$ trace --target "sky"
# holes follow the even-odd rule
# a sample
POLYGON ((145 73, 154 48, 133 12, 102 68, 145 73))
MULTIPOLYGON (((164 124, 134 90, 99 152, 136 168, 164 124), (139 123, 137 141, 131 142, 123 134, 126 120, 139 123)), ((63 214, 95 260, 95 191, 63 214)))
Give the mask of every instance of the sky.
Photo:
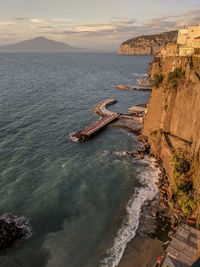
POLYGON ((190 25, 196 25, 200 19, 200 0, 105 0, 0 0, 0 45, 10 44, 29 39, 41 36, 58 41, 64 42, 72 46, 93 50, 116 51, 122 42, 133 37, 141 35, 158 33, 181 28, 190 25))

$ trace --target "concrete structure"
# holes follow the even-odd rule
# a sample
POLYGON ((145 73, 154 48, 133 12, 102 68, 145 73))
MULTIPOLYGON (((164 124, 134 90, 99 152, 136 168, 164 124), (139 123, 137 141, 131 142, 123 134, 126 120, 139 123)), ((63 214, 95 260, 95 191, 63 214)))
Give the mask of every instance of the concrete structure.
POLYGON ((165 49, 161 51, 161 56, 183 56, 200 55, 198 49, 200 49, 200 21, 199 24, 195 26, 190 26, 186 29, 180 29, 178 33, 177 44, 168 44, 166 48, 167 49, 165 49))
POLYGON ((176 56, 177 54, 178 45, 176 44, 168 44, 166 48, 167 55, 172 56, 176 56))
POLYGON ((179 29, 178 35, 177 44, 182 45, 186 45, 188 32, 188 29, 181 29, 180 31, 179 29))
POLYGON ((192 48, 200 48, 200 36, 199 36, 195 38, 194 38, 192 46, 194 47, 192 48))
POLYGON ((143 113, 144 111, 144 114, 147 110, 147 108, 138 106, 133 106, 129 108, 129 113, 143 113))
POLYGON ((200 48, 200 21, 199 24, 196 26, 191 26, 186 29, 183 29, 179 30, 178 36, 177 43, 179 46, 179 55, 182 56, 189 56, 194 54, 195 48, 200 48))

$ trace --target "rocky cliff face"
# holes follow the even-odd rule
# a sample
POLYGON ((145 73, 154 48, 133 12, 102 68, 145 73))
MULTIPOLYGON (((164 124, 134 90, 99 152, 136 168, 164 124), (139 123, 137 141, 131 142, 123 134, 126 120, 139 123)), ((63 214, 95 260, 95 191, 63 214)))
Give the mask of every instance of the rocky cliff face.
POLYGON ((145 118, 143 134, 148 137, 151 145, 151 153, 158 156, 163 161, 163 165, 167 173, 170 183, 169 194, 170 202, 173 207, 177 206, 180 210, 186 214, 192 214, 198 218, 200 211, 199 205, 200 185, 200 121, 199 117, 200 111, 200 58, 176 57, 167 57, 165 58, 155 58, 150 67, 149 75, 150 73, 154 85, 148 107, 148 111, 145 118))
POLYGON ((137 54, 144 55, 151 55, 151 54, 155 55, 160 52, 163 48, 165 48, 167 44, 172 42, 176 42, 178 33, 178 31, 169 31, 171 32, 166 32, 159 34, 146 36, 142 36, 130 39, 122 43, 118 52, 120 54, 134 54, 139 55, 137 54))

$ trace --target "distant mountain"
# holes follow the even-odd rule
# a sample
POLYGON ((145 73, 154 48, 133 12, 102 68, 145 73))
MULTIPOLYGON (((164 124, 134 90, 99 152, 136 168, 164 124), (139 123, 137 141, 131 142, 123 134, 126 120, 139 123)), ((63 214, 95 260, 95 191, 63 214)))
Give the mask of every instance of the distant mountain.
POLYGON ((82 49, 73 47, 69 45, 64 43, 51 40, 44 37, 38 37, 33 39, 24 41, 18 43, 2 46, 0 46, 0 52, 40 52, 44 53, 62 52, 79 52, 83 51, 82 49))
POLYGON ((161 51, 162 49, 166 47, 167 44, 172 42, 176 42, 178 34, 178 31, 169 31, 171 32, 166 32, 158 34, 152 35, 141 36, 133 38, 130 39, 122 43, 119 49, 118 53, 121 54, 138 54, 149 55, 153 54, 154 55, 161 51))

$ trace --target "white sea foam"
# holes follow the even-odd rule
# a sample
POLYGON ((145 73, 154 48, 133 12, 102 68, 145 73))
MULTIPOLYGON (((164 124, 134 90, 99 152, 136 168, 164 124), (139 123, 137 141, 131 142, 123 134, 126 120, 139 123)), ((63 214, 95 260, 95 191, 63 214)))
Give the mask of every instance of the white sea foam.
POLYGON ((11 222, 15 222, 15 225, 23 230, 23 235, 22 239, 26 240, 30 238, 33 234, 32 230, 32 226, 30 224, 28 219, 24 216, 18 216, 10 214, 6 214, 8 213, 5 214, 0 217, 2 219, 4 219, 9 225, 11 222))
POLYGON ((121 228, 118 232, 113 244, 113 247, 107 251, 106 256, 101 263, 102 267, 114 267, 118 265, 123 254, 125 250, 127 243, 134 237, 139 224, 139 221, 141 209, 146 200, 152 200, 155 196, 157 192, 157 188, 155 184, 158 178, 158 171, 153 165, 153 164, 149 158, 147 158, 142 161, 147 165, 138 176, 138 178, 141 184, 141 187, 135 190, 133 197, 129 201, 127 208, 127 218, 124 222, 121 228))
POLYGON ((101 156, 115 155, 118 156, 127 156, 128 154, 128 152, 126 151, 117 151, 113 152, 111 151, 105 150, 101 152, 99 152, 100 157, 101 156))
POLYGON ((145 72, 144 74, 138 73, 133 73, 130 75, 133 75, 135 77, 142 77, 146 76, 145 72))
POLYGON ((78 138, 74 136, 75 132, 69 135, 69 139, 74 142, 78 142, 80 140, 78 138))

